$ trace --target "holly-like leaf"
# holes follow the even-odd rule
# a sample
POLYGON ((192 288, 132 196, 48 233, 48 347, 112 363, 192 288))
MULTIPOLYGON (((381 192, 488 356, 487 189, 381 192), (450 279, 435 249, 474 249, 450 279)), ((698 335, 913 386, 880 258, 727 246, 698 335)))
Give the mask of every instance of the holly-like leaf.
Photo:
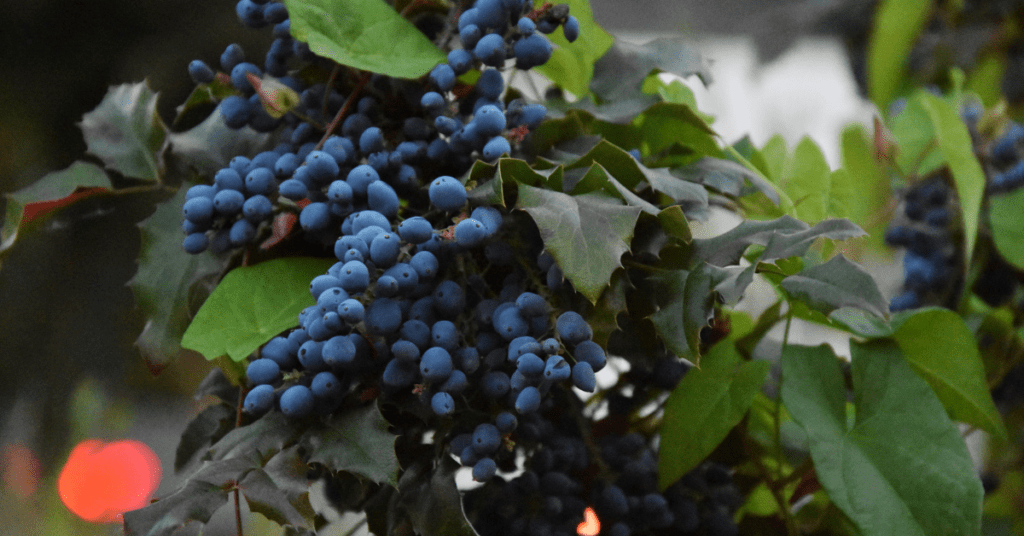
POLYGON ((309 292, 310 280, 324 273, 336 261, 328 259, 292 257, 268 261, 253 266, 236 268, 226 275, 200 309, 185 332, 181 343, 183 347, 197 351, 210 360, 226 354, 235 362, 242 361, 257 348, 286 329, 297 326, 298 314, 306 307, 316 303, 309 292))
POLYGON ((833 503, 855 522, 863 535, 885 535, 980 534, 983 491, 963 439, 932 390, 909 366, 893 342, 879 340, 865 343, 851 342, 853 382, 856 412, 852 427, 848 422, 842 374, 838 360, 826 344, 815 348, 787 345, 782 358, 783 378, 782 399, 795 421, 807 431, 810 451, 817 476, 833 503))
POLYGON ((250 464, 262 466, 264 461, 279 452, 296 438, 299 432, 295 429, 284 415, 278 412, 270 412, 251 424, 233 429, 225 435, 210 448, 207 457, 212 460, 248 459, 250 464))
POLYGON ((711 82, 710 62, 681 38, 658 38, 641 45, 618 41, 594 64, 594 76, 589 88, 604 100, 613 101, 640 96, 644 82, 652 71, 666 72, 686 77, 696 73, 706 85, 711 82))
POLYGON ((271 141, 271 134, 257 132, 251 129, 231 129, 225 123, 221 112, 217 109, 199 124, 186 132, 172 133, 169 136, 171 162, 178 173, 185 175, 189 172, 194 172, 212 179, 216 171, 227 166, 232 158, 239 155, 254 155, 268 147, 271 141))
POLYGON ((236 409, 228 404, 218 403, 208 407, 198 414, 186 427, 181 436, 175 455, 174 468, 176 472, 181 471, 192 459, 197 453, 219 439, 234 427, 236 415, 236 409))
POLYGON ((527 211, 536 223, 546 248, 555 258, 566 277, 574 287, 592 302, 596 301, 608 283, 614 270, 621 266, 621 255, 629 250, 629 244, 638 218, 641 211, 639 207, 621 205, 618 200, 598 192, 575 196, 519 184, 519 197, 516 208, 527 211))
POLYGON ((848 260, 841 254, 823 264, 806 269, 798 274, 787 277, 780 284, 788 293, 804 302, 813 309, 827 315, 840 308, 847 307, 860 308, 880 317, 888 315, 888 302, 882 295, 874 279, 860 266, 848 260))
POLYGON ((157 95, 149 89, 147 83, 113 85, 97 108, 85 114, 79 125, 83 132, 88 151, 102 160, 107 167, 129 177, 147 180, 159 180, 164 172, 161 152, 166 136, 166 128, 156 111, 157 95))
POLYGON ((186 485, 174 493, 143 508, 123 513, 125 534, 131 536, 170 536, 187 522, 194 521, 203 524, 207 523, 214 513, 227 502, 228 492, 217 485, 206 482, 190 480, 186 485))
POLYGON ((309 508, 308 517, 295 508, 285 491, 279 488, 265 471, 257 468, 247 473, 238 485, 251 511, 256 512, 281 525, 291 525, 302 528, 312 528, 312 508, 309 508))
POLYGON ((464 536, 478 536, 466 518, 462 505, 462 499, 455 481, 455 472, 459 469, 459 465, 446 455, 432 471, 420 465, 416 465, 407 470, 398 486, 400 491, 400 500, 407 510, 414 529, 417 533, 427 535, 464 536))
POLYGON ((313 427, 304 437, 303 442, 308 445, 311 463, 320 463, 333 471, 346 471, 361 475, 376 482, 397 486, 399 466, 394 447, 396 436, 389 432, 387 423, 376 406, 371 404, 361 408, 335 413, 320 426, 313 427))
POLYGON ((728 339, 713 346, 701 361, 701 368, 690 369, 665 402, 665 411, 660 430, 662 439, 658 467, 659 487, 663 490, 694 468, 711 453, 748 411, 766 376, 770 365, 767 361, 742 362, 734 342, 738 335, 748 332, 752 326, 751 318, 741 313, 731 315, 732 333, 728 339))
POLYGON ((0 229, 0 251, 6 250, 14 243, 20 227, 30 219, 26 217, 26 207, 36 203, 53 201, 55 207, 61 204, 60 200, 74 201, 70 197, 77 191, 89 188, 111 188, 111 182, 105 171, 93 164, 79 161, 63 170, 47 174, 36 182, 20 190, 6 195, 4 220, 0 229))
POLYGON ((988 217, 994 243, 1001 257, 1017 268, 1024 270, 1024 226, 1022 226, 1020 217, 1024 208, 1024 189, 1019 188, 1005 194, 989 196, 989 206, 988 217))
POLYGON ((291 33, 297 40, 307 43, 314 53, 347 66, 399 78, 417 78, 427 73, 436 65, 445 61, 445 55, 409 21, 403 17, 391 6, 379 0, 285 0, 291 22, 291 33))
POLYGON ((579 21, 580 29, 578 38, 572 44, 567 41, 560 30, 546 36, 555 46, 550 59, 536 70, 548 78, 557 85, 580 97, 588 95, 588 87, 593 76, 595 63, 613 44, 614 38, 599 25, 594 20, 589 0, 566 0, 562 2, 570 7, 570 14, 579 21))
POLYGON ((192 256, 182 250, 181 211, 187 189, 184 185, 174 197, 160 205, 149 218, 139 224, 141 231, 141 247, 136 275, 129 282, 141 310, 148 320, 136 343, 152 370, 159 370, 181 353, 180 342, 190 320, 192 300, 202 301, 209 293, 209 286, 201 283, 210 280, 222 271, 225 261, 208 252, 192 256))

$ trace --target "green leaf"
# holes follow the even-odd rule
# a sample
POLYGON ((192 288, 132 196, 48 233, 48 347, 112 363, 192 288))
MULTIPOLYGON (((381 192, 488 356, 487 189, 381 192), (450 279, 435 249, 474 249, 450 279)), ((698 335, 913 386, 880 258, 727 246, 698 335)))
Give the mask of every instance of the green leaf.
POLYGON ((551 58, 543 65, 535 69, 557 85, 580 97, 587 95, 589 85, 594 73, 594 64, 613 44, 614 38, 599 25, 594 20, 589 0, 566 0, 560 3, 567 4, 570 8, 570 14, 578 20, 580 25, 579 37, 572 44, 567 41, 560 30, 546 36, 555 46, 551 58))
POLYGON ((248 459, 250 464, 262 466, 264 461, 279 452, 297 437, 298 432, 283 414, 276 412, 270 412, 251 424, 233 429, 213 445, 209 450, 206 458, 214 460, 248 459))
POLYGON ((1024 211, 1024 189, 1019 188, 1008 193, 990 196, 988 201, 989 205, 988 217, 994 243, 1001 257, 1017 268, 1024 270, 1024 228, 1021 224, 1021 215, 1024 211))
POLYGON ((158 371, 182 352, 181 340, 190 322, 194 304, 203 301, 211 290, 214 279, 223 269, 226 261, 216 258, 210 251, 191 256, 182 250, 181 211, 188 185, 183 185, 175 196, 159 206, 149 218, 139 224, 141 232, 141 247, 136 274, 128 283, 134 293, 142 313, 148 321, 135 343, 151 368, 158 371))
MULTIPOLYGON (((701 367, 690 369, 665 402, 665 412, 660 429, 661 441, 658 466, 659 488, 663 490, 694 468, 711 453, 748 411, 770 368, 770 363, 766 361, 742 362, 731 337, 715 345, 701 360, 701 367)), ((748 316, 733 315, 733 330, 737 333, 749 331, 751 322, 748 316), (745 318, 745 329, 737 324, 738 318, 745 318)))
POLYGON ((455 473, 461 466, 448 456, 444 456, 437 467, 429 471, 419 464, 414 465, 405 472, 399 485, 401 503, 406 507, 414 529, 417 533, 426 535, 463 536, 478 536, 466 518, 462 505, 462 498, 456 485, 455 473))
POLYGON ((928 112, 932 122, 938 147, 950 168, 958 195, 964 229, 965 253, 965 262, 969 265, 976 241, 981 208, 986 182, 985 173, 975 156, 971 136, 954 105, 931 94, 923 91, 922 102, 928 112))
POLYGON ((228 492, 217 485, 201 481, 190 480, 180 490, 141 509, 123 513, 125 533, 134 536, 169 536, 186 523, 194 521, 205 524, 220 507, 227 503, 228 492))
POLYGON ((357 409, 335 413, 321 425, 315 426, 306 433, 303 440, 308 446, 311 463, 320 463, 333 471, 346 471, 358 474, 376 482, 397 486, 399 466, 394 447, 396 436, 389 432, 387 423, 376 406, 371 404, 357 409))
POLYGON ((848 260, 841 254, 823 264, 809 268, 796 275, 789 276, 782 280, 781 285, 790 295, 805 302, 809 307, 822 313, 827 316, 835 310, 844 307, 854 307, 862 309, 880 317, 885 317, 888 313, 888 302, 882 295, 871 275, 860 266, 848 260))
POLYGON ((181 346, 199 352, 210 360, 226 354, 235 362, 243 360, 260 346, 283 331, 297 325, 299 312, 316 302, 309 293, 310 280, 324 273, 335 261, 330 259, 293 257, 267 261, 253 266, 236 268, 227 274, 200 309, 184 334, 181 346))
POLYGON ((867 49, 867 82, 869 95, 879 110, 887 110, 890 102, 896 95, 897 90, 902 83, 907 67, 909 55, 917 39, 931 15, 933 4, 930 0, 883 0, 875 11, 874 26, 867 49))
POLYGON ((953 419, 970 424, 1001 438, 1006 438, 1006 431, 1001 417, 995 406, 986 383, 985 368, 972 332, 956 312, 945 309, 938 308, 917 312, 905 319, 895 332, 894 337, 912 369, 930 385, 953 419))
POLYGON ((590 84, 591 91, 602 99, 608 101, 617 101, 641 96, 644 82, 652 71, 662 71, 685 77, 696 73, 706 85, 711 83, 710 62, 682 38, 658 38, 641 45, 618 41, 594 64, 594 77, 590 84))
POLYGON ((149 89, 146 82, 110 87, 100 104, 92 111, 85 114, 79 125, 83 132, 88 151, 102 160, 107 167, 129 177, 147 180, 159 180, 164 172, 161 152, 166 136, 166 128, 156 111, 157 95, 149 89))
POLYGON ((438 64, 446 61, 445 55, 410 22, 382 0, 284 0, 291 22, 291 34, 300 41, 308 43, 313 53, 347 66, 399 78, 417 78, 427 73, 438 64))
POLYGON ((536 222, 546 249, 553 255, 564 274, 574 287, 592 302, 596 301, 608 283, 614 270, 621 266, 621 256, 629 250, 629 245, 641 208, 621 205, 618 200, 597 192, 575 196, 519 184, 519 197, 516 208, 526 211, 536 222))
POLYGON ((251 129, 232 129, 227 126, 218 108, 198 125, 187 131, 178 133, 169 133, 170 155, 169 161, 177 173, 187 176, 189 172, 194 172, 209 178, 211 182, 216 171, 227 166, 232 158, 239 155, 254 155, 270 146, 272 139, 270 134, 257 132, 251 129))
POLYGON ((112 188, 111 182, 105 171, 93 164, 78 160, 66 169, 47 174, 34 183, 13 193, 6 194, 5 214, 0 231, 0 251, 6 250, 14 243, 23 220, 24 210, 27 204, 62 199, 70 195, 80 188, 96 187, 101 188, 112 188))
POLYGON ((890 535, 980 534, 983 491, 960 433, 948 417, 931 388, 912 371, 893 342, 872 341, 865 343, 851 342, 853 382, 856 412, 852 427, 847 422, 845 390, 838 360, 827 345, 814 348, 788 345, 782 358, 783 378, 782 399, 795 421, 806 430, 817 477, 836 506, 852 519, 865 536, 890 535))
POLYGON ((251 511, 259 513, 280 525, 291 525, 303 528, 311 528, 313 513, 311 506, 308 511, 308 517, 299 511, 290 501, 285 491, 279 488, 265 471, 261 469, 254 469, 246 474, 244 478, 238 483, 240 489, 251 511))

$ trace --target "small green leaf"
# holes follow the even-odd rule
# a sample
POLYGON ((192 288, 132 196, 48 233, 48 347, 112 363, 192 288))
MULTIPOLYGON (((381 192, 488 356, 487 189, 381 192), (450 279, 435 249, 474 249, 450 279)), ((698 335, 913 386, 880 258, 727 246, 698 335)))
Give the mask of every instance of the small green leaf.
POLYGON ((320 463, 333 471, 346 471, 358 474, 376 482, 397 486, 399 466, 394 447, 396 436, 389 432, 387 423, 376 406, 371 404, 364 407, 342 412, 337 412, 320 425, 312 427, 305 435, 303 441, 308 445, 311 463, 320 463))
POLYGON ((879 110, 887 110, 891 100, 895 97, 904 77, 908 64, 907 59, 925 24, 929 20, 934 4, 929 0, 883 0, 875 10, 874 27, 868 46, 867 57, 867 82, 869 95, 879 110))
POLYGON ((566 277, 574 287, 592 302, 596 301, 608 283, 614 270, 621 266, 621 256, 629 250, 629 245, 641 208, 621 205, 618 200, 597 192, 575 196, 519 184, 519 197, 516 208, 527 211, 536 223, 546 248, 555 258, 566 277))
POLYGON ((1024 228, 1021 224, 1021 215, 1024 211, 1024 189, 1019 188, 1011 192, 1004 194, 990 196, 988 217, 994 243, 1001 257, 1017 268, 1024 270, 1024 228))
POLYGON ((970 424, 1001 438, 1007 437, 1001 416, 996 408, 986 383, 985 368, 978 350, 974 335, 956 312, 938 308, 917 312, 904 320, 893 336, 912 369, 928 382, 953 419, 970 424))
MULTIPOLYGON (((764 361, 742 362, 731 337, 717 344, 701 359, 701 367, 690 369, 665 402, 665 412, 660 430, 661 439, 658 468, 659 488, 663 490, 694 468, 711 453, 748 411, 768 372, 771 363, 764 361)), ((751 320, 744 315, 734 313, 732 329, 737 333, 749 332, 751 320)))
POLYGON ((926 92, 922 92, 922 102, 930 117, 939 149, 950 168, 957 191, 964 229, 964 242, 965 262, 969 266, 977 236, 978 226, 986 182, 985 172, 975 156, 971 136, 954 105, 926 92))
POLYGON ((856 412, 852 427, 847 424, 845 391, 839 361, 826 344, 815 348, 787 345, 782 358, 782 399, 795 421, 806 430, 817 477, 836 506, 851 518, 864 535, 931 535, 940 534, 975 535, 980 533, 983 490, 962 437, 931 389, 910 367, 895 344, 885 341, 872 341, 865 343, 851 342, 853 382, 856 412))
POLYGON ((190 322, 193 304, 206 298, 212 287, 213 279, 224 269, 225 261, 208 252, 192 256, 182 250, 182 235, 180 231, 181 211, 188 185, 183 185, 174 197, 161 204, 149 218, 139 224, 141 232, 141 247, 136 275, 128 283, 134 293, 141 311, 148 320, 135 343, 151 368, 158 370, 182 353, 181 339, 190 322))
POLYGON ((462 498, 456 485, 455 474, 460 465, 446 455, 433 470, 428 470, 419 463, 406 470, 398 485, 401 502, 406 508, 414 529, 417 533, 426 535, 463 536, 479 536, 468 521, 462 506, 462 498))
POLYGON ((97 108, 85 114, 80 124, 88 150, 92 154, 100 158, 107 167, 129 177, 147 180, 159 180, 164 172, 161 152, 166 136, 166 128, 156 111, 157 95, 149 89, 146 82, 111 87, 97 108))
POLYGON ((594 20, 589 0, 566 0, 559 3, 567 4, 570 8, 570 14, 578 20, 580 25, 579 37, 572 44, 567 41, 560 30, 546 36, 555 46, 551 58, 543 65, 535 69, 557 85, 580 97, 587 95, 589 91, 588 87, 593 76, 595 63, 613 44, 614 38, 599 25, 594 20))
POLYGON ((291 34, 300 41, 308 43, 314 53, 347 66, 399 78, 417 78, 427 73, 437 64, 445 61, 445 55, 412 24, 382 0, 285 0, 291 22, 291 34))
POLYGON ((316 303, 309 293, 310 280, 324 273, 336 261, 329 259, 292 257, 268 261, 253 266, 236 268, 227 274, 200 309, 183 336, 181 346, 199 352, 210 360, 226 354, 235 362, 244 360, 256 349, 283 331, 298 324, 298 314, 306 307, 316 303))
POLYGON ((95 187, 108 189, 112 187, 110 180, 105 171, 93 164, 81 161, 77 161, 67 168, 63 170, 47 174, 32 184, 15 192, 6 195, 4 220, 0 229, 0 252, 13 245, 22 222, 25 206, 31 203, 62 199, 73 193, 79 188, 95 187))
POLYGON ((860 266, 848 260, 841 254, 823 264, 809 268, 796 275, 789 276, 782 280, 781 285, 789 294, 804 302, 813 309, 827 315, 837 309, 845 307, 854 307, 862 309, 880 317, 885 317, 888 312, 888 302, 882 295, 874 279, 860 266))

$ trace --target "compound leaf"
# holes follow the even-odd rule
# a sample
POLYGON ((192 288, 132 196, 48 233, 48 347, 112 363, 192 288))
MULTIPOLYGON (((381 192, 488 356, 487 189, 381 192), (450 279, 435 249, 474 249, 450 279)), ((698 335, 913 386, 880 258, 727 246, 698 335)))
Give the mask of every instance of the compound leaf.
POLYGON ((629 250, 629 245, 641 208, 633 206, 624 206, 616 199, 599 192, 575 196, 519 184, 519 197, 516 208, 527 211, 536 223, 546 248, 556 259, 565 276, 573 286, 593 303, 607 285, 615 269, 621 266, 621 255, 629 250))
POLYGON ((242 361, 261 345, 288 328, 298 324, 298 314, 306 307, 316 303, 309 293, 309 282, 315 277, 324 273, 335 261, 331 259, 292 257, 267 261, 253 266, 236 268, 226 275, 200 309, 185 332, 181 343, 183 347, 197 351, 210 360, 226 354, 235 362, 242 361))
POLYGON ((111 87, 97 108, 85 114, 79 125, 83 132, 88 151, 102 160, 107 167, 129 177, 147 180, 159 180, 163 172, 161 153, 166 136, 166 128, 156 111, 157 94, 151 91, 146 82, 135 84, 126 84, 111 87))
POLYGON ((864 343, 851 342, 853 383, 856 409, 854 424, 848 426, 843 378, 839 362, 828 346, 811 347, 787 346, 782 357, 783 378, 782 399, 794 420, 806 430, 816 474, 834 504, 855 522, 864 535, 889 535, 980 534, 983 490, 962 437, 930 387, 909 366, 896 345, 890 341, 878 340, 864 343))
POLYGON ((388 431, 388 425, 376 405, 368 405, 361 408, 335 413, 321 426, 314 427, 304 436, 304 442, 309 445, 310 462, 322 464, 333 471, 346 471, 358 474, 376 482, 397 486, 399 466, 394 447, 396 436, 388 431))
POLYGON ((378 0, 285 0, 291 22, 291 33, 297 40, 307 43, 314 53, 351 67, 399 78, 417 78, 427 73, 439 63, 445 62, 445 56, 422 32, 385 2, 378 0))

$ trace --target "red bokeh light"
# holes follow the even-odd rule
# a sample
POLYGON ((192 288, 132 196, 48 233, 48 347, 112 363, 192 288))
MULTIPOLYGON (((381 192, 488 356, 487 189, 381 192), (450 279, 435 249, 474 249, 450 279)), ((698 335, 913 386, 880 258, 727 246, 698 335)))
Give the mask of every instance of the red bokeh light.
POLYGON ((2 480, 5 486, 22 498, 27 498, 35 492, 41 476, 41 463, 33 451, 24 445, 18 444, 9 444, 0 449, 0 469, 2 469, 2 480))
POLYGON ((600 532, 600 522, 595 512, 591 507, 587 507, 584 512, 584 521, 579 524, 577 528, 577 534, 580 536, 597 536, 600 532))
POLYGON ((81 442, 73 449, 58 479, 57 487, 61 499, 68 509, 86 521, 101 523, 121 522, 121 516, 124 512, 140 508, 146 505, 159 484, 161 476, 160 460, 146 444, 132 440, 124 440, 107 443, 94 439, 81 442))

